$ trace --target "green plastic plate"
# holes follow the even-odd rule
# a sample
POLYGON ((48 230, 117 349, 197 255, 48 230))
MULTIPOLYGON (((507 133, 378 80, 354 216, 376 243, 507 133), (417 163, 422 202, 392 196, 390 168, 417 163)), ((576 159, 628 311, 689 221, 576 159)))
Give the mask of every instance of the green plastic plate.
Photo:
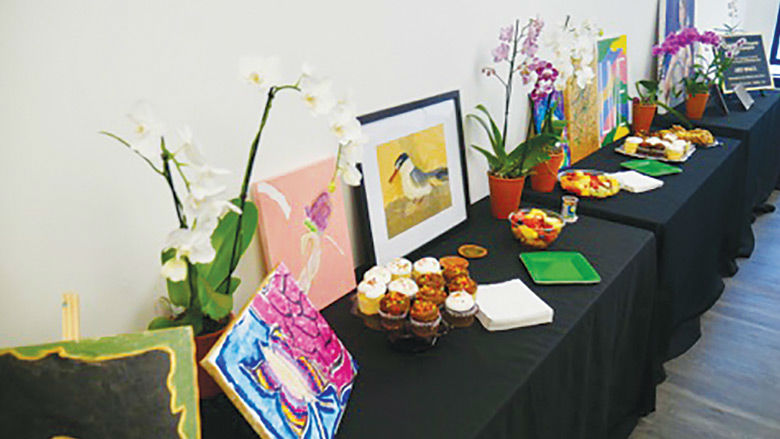
POLYGON ((519 256, 529 273, 533 281, 538 284, 593 284, 601 282, 601 277, 585 257, 579 252, 555 251, 521 253, 519 256))
POLYGON ((632 160, 621 163, 623 167, 634 170, 653 177, 658 177, 666 175, 681 173, 682 169, 658 161, 656 160, 647 159, 643 160, 632 160))

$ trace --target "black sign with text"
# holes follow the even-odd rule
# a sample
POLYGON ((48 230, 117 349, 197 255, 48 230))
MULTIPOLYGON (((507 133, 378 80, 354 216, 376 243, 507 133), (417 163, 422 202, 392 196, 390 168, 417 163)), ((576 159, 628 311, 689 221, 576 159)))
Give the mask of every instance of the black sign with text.
POLYGON ((724 74, 724 91, 728 93, 734 92, 736 86, 741 85, 747 90, 769 89, 774 88, 772 79, 761 34, 748 34, 746 35, 729 35, 723 37, 725 44, 734 44, 739 40, 744 38, 745 42, 730 68, 724 74))

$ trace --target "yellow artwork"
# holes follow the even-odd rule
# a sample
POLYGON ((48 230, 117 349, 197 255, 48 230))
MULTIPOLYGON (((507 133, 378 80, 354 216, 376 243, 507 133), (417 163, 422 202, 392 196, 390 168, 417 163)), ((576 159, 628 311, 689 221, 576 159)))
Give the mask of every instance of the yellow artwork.
POLYGON ((377 146, 376 151, 388 237, 391 238, 452 206, 452 198, 449 184, 446 151, 446 145, 443 123, 377 146))
MULTIPOLYGON (((597 82, 593 80, 584 88, 580 89, 574 79, 570 77, 564 90, 564 102, 565 118, 568 122, 567 131, 571 156, 571 164, 574 164, 599 149, 601 145, 599 135, 599 116, 597 82)), ((597 72, 597 64, 595 56, 590 66, 593 71, 597 72)))

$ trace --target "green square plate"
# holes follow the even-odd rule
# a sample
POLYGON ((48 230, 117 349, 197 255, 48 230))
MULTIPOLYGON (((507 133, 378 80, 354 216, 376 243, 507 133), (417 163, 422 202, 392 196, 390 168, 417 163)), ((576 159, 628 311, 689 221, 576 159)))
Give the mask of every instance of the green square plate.
POLYGON ((521 253, 519 256, 529 273, 533 281, 538 284, 595 284, 601 281, 600 276, 586 258, 580 252, 556 251, 543 251, 537 252, 521 253))
POLYGON ((650 159, 645 159, 643 160, 632 160, 621 163, 623 167, 634 170, 653 177, 658 177, 666 175, 681 173, 683 169, 650 159))

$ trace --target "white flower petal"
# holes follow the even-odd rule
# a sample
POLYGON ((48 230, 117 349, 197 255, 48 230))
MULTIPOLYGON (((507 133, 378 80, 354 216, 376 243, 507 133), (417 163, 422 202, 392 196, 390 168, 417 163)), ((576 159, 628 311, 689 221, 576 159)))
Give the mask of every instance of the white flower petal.
POLYGON ((339 166, 338 173, 344 183, 351 186, 358 186, 361 184, 362 176, 360 172, 356 167, 352 166, 339 166))
POLYGON ((185 280, 187 276, 187 265, 185 261, 177 256, 170 259, 163 264, 161 268, 161 272, 164 277, 173 282, 179 282, 185 280))
POLYGON ((251 85, 258 87, 260 90, 264 90, 274 85, 277 85, 280 77, 280 64, 278 58, 274 57, 265 58, 257 57, 242 57, 239 62, 239 69, 241 77, 251 85))

